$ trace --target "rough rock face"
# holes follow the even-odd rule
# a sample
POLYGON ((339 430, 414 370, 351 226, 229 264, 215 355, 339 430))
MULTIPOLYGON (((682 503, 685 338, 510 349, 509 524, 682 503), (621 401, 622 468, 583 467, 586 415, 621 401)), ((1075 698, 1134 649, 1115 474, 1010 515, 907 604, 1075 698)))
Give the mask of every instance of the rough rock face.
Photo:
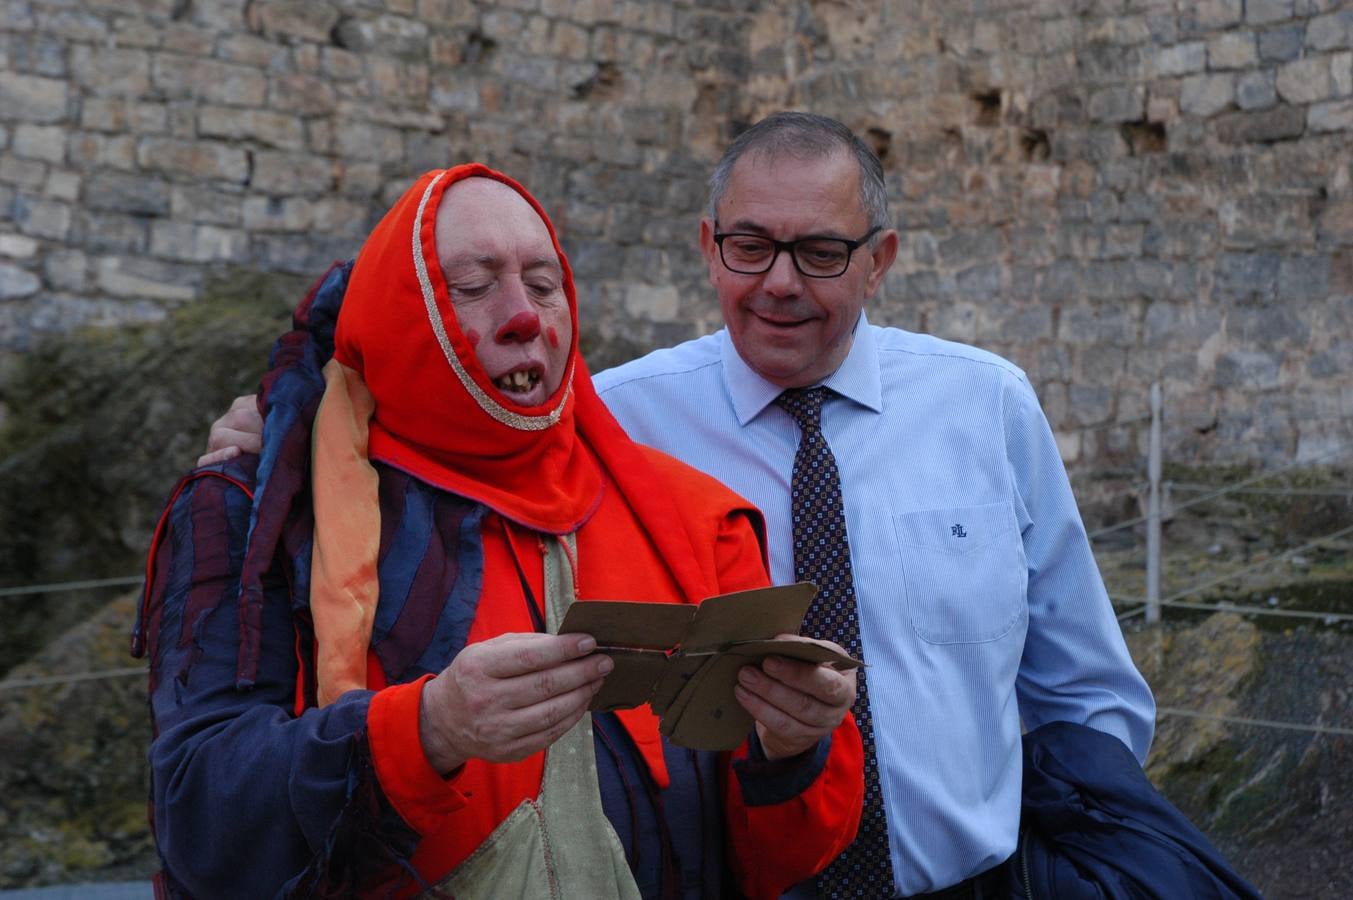
POLYGON ((135 675, 51 685, 15 686, 22 681, 56 675, 127 668, 134 663, 127 655, 127 634, 136 604, 135 594, 125 594, 47 646, 31 660, 15 668, 0 685, 0 792, 6 799, 0 810, 0 886, 146 879, 156 863, 147 825, 147 749, 149 730, 145 698, 146 678, 135 675))
MULTIPOLYGON (((11 410, 0 432, 0 587, 123 576, 139 571, 151 531, 170 488, 203 449, 209 424, 237 394, 251 391, 264 367, 270 342, 287 327, 286 309, 301 296, 301 284, 290 277, 237 274, 219 281, 201 302, 174 312, 164 322, 127 329, 88 329, 52 339, 23 358, 12 378, 0 386, 0 401, 11 410)), ((107 601, 115 592, 85 591, 0 598, 0 613, 7 623, 0 641, 0 673, 107 601)))
POLYGON ((1260 628, 1235 614, 1217 613, 1195 625, 1146 630, 1129 636, 1134 658, 1152 686, 1162 714, 1146 770, 1153 783, 1212 839, 1242 873, 1270 898, 1353 896, 1353 874, 1346 862, 1353 841, 1353 810, 1343 801, 1353 795, 1353 737, 1187 717, 1171 712, 1181 710, 1260 721, 1353 728, 1353 689, 1348 678, 1353 669, 1353 638, 1346 632, 1312 626, 1283 629, 1260 628))

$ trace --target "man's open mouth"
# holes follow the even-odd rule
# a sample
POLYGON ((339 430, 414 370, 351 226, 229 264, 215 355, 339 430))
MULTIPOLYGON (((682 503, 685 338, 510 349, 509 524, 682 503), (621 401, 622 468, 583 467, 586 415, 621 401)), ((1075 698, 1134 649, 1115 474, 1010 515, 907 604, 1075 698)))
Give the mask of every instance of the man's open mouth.
POLYGON ((499 389, 507 393, 526 393, 533 389, 540 381, 541 377, 540 372, 534 369, 513 371, 497 378, 494 382, 499 389))

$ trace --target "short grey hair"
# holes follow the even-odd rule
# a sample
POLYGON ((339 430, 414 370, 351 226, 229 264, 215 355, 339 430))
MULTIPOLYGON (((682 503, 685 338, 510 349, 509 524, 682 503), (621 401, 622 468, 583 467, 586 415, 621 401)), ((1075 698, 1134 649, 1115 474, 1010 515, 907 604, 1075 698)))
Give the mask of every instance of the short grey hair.
POLYGON ((848 151, 858 164, 860 202, 872 228, 886 229, 892 227, 888 209, 887 191, 881 162, 868 146, 844 124, 829 117, 803 112, 782 111, 763 118, 738 136, 727 148, 710 177, 708 214, 711 219, 717 219, 718 207, 727 190, 733 169, 740 158, 751 151, 762 153, 772 160, 788 156, 797 159, 821 159, 842 150, 848 151))

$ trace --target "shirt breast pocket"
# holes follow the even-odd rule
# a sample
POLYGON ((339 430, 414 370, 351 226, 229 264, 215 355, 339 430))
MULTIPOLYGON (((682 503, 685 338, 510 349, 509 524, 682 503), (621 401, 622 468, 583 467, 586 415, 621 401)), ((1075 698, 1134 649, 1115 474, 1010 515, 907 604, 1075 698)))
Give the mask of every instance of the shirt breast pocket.
POLYGON ((1013 630, 1024 614, 1027 573, 1014 511, 1008 502, 987 505, 918 511, 893 516, 893 520, 899 547, 908 618, 915 633, 926 642, 937 644, 977 643, 997 640, 1013 630))

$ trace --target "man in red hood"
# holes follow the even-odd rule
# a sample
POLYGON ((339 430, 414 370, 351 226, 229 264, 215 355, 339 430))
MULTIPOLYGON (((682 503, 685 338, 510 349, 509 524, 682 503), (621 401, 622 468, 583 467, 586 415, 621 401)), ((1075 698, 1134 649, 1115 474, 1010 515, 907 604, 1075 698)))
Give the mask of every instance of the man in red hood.
POLYGON ((588 703, 612 665, 589 636, 555 633, 570 602, 607 598, 683 603, 768 584, 758 512, 717 482, 628 438, 597 397, 577 348, 577 304, 571 273, 545 213, 520 184, 472 164, 424 174, 376 227, 353 266, 334 269, 297 313, 297 330, 280 341, 264 387, 262 452, 192 473, 171 500, 153 542, 138 638, 151 659, 153 825, 165 868, 159 884, 170 896, 717 896, 729 885, 751 896, 773 896, 825 866, 853 837, 863 795, 860 740, 848 711, 855 695, 853 673, 775 657, 741 672, 736 696, 756 724, 732 755, 693 752, 667 744, 647 707, 589 715, 588 703))

